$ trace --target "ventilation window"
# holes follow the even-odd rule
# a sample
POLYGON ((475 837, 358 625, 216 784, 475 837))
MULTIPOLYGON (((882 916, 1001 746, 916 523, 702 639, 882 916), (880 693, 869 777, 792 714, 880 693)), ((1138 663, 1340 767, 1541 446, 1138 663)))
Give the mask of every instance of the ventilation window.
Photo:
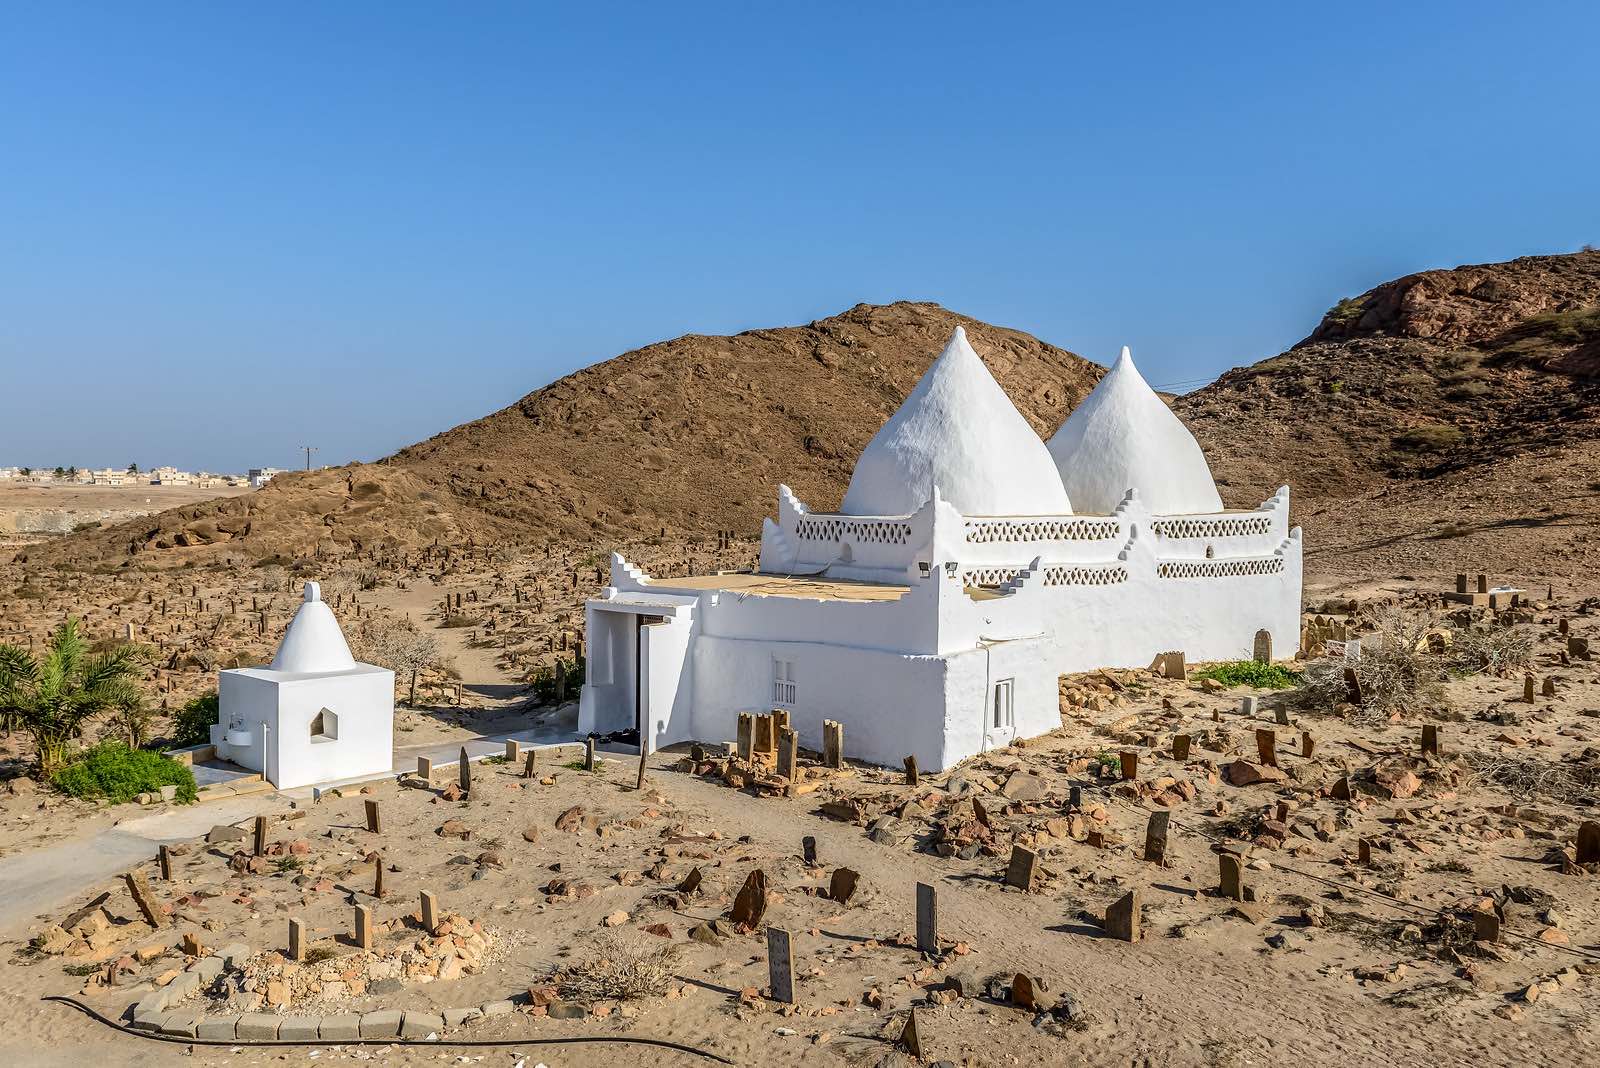
POLYGON ((338 716, 331 709, 323 708, 311 720, 309 730, 311 741, 329 741, 336 740, 338 736, 338 716))
POLYGON ((775 705, 787 707, 795 705, 797 692, 793 661, 774 658, 773 663, 773 701, 775 705))

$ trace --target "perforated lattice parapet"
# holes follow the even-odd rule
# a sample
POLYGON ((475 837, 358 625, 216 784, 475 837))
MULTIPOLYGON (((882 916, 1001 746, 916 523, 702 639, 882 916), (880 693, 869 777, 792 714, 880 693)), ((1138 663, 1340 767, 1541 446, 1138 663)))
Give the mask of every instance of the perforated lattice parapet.
POLYGON ((1166 561, 1158 564, 1158 576, 1162 578, 1198 578, 1231 577, 1277 574, 1284 570, 1285 564, 1283 557, 1274 556, 1265 558, 1166 561))
POLYGON ((1112 519, 1062 518, 1057 519, 1007 520, 967 520, 964 526, 965 540, 969 543, 1004 543, 1058 541, 1088 541, 1109 540, 1119 537, 1120 523, 1112 519))
POLYGON ((1170 518, 1153 520, 1152 530, 1159 536, 1170 538, 1213 538, 1268 534, 1271 530, 1271 518, 1264 515, 1211 518, 1170 518))
POLYGON ((796 526, 796 534, 801 540, 832 543, 847 542, 866 544, 905 545, 909 542, 911 528, 909 523, 846 519, 839 517, 809 516, 799 520, 796 526))

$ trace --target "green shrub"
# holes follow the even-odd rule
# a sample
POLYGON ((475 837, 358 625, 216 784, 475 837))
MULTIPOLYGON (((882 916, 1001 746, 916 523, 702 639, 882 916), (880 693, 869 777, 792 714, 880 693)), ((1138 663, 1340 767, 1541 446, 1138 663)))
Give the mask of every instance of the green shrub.
POLYGON ((1299 685, 1300 677, 1297 673, 1275 664, 1264 664, 1254 660, 1242 660, 1213 664, 1195 673, 1195 677, 1212 679, 1226 686, 1247 686, 1259 689, 1287 689, 1299 685))
POLYGON ((1365 310, 1364 302, 1359 298, 1346 298, 1341 300, 1326 313, 1326 319, 1333 324, 1344 326, 1358 322, 1363 315, 1365 310))
POLYGON ((219 696, 216 690, 188 701, 173 715, 171 742, 174 749, 206 744, 210 739, 209 727, 219 722, 219 696))
POLYGON ((1396 447, 1409 452, 1433 452, 1442 451, 1461 443, 1464 437, 1463 432, 1456 427, 1445 424, 1431 424, 1410 429, 1396 436, 1394 440, 1396 447))
POLYGON ((141 793, 156 792, 164 785, 178 786, 177 801, 189 804, 197 799, 196 783, 190 768, 154 751, 131 749, 121 742, 105 741, 85 751, 50 777, 51 786, 63 793, 83 799, 107 798, 114 803, 127 803, 141 793))

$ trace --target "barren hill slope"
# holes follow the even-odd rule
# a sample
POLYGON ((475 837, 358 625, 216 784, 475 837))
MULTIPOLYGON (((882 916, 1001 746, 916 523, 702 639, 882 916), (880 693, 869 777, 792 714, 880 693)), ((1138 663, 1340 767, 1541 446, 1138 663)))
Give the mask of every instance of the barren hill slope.
MULTIPOLYGON (((782 481, 819 509, 837 506, 859 450, 905 396, 958 323, 1039 434, 1049 436, 1104 369, 1023 333, 974 321, 931 303, 857 307, 809 325, 719 337, 690 335, 627 353, 564 377, 489 416, 440 434, 376 463, 280 477, 259 493, 173 511, 27 549, 29 563, 149 567, 307 555, 315 549, 485 542, 614 541, 653 535, 706 536, 722 528, 753 535, 782 481)), ((1297 518, 1307 526, 1311 569, 1354 574, 1481 568, 1532 576, 1599 573, 1600 462, 1600 251, 1416 273, 1336 304, 1308 338, 1281 355, 1233 371, 1173 404, 1205 446, 1226 503, 1249 508, 1286 482, 1294 486, 1297 518)))
POLYGON ((1600 511, 1600 251, 1415 273, 1336 304, 1309 337, 1279 356, 1231 372, 1174 404, 1204 444, 1228 501, 1248 500, 1290 481, 1299 499, 1298 517, 1311 535, 1309 565, 1329 571, 1440 571, 1483 568, 1530 577, 1593 574, 1600 561, 1594 538, 1600 511))
POLYGON ((250 563, 272 555, 305 556, 316 546, 410 546, 478 540, 610 539, 659 533, 707 535, 724 528, 752 535, 775 506, 776 485, 784 481, 816 508, 837 507, 857 454, 910 390, 958 324, 964 326, 987 365, 1041 435, 1049 436, 1105 369, 1021 332, 985 324, 929 303, 902 302, 884 306, 861 305, 806 326, 752 331, 729 337, 690 335, 641 348, 573 373, 482 419, 449 430, 376 463, 281 476, 256 494, 168 512, 28 549, 29 560, 107 566, 170 566, 194 560, 250 563))

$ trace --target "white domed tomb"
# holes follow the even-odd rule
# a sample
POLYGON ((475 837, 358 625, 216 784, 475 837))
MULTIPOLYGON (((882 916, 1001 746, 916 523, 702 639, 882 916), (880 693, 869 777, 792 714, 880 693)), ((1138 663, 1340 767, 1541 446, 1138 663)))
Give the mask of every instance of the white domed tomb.
POLYGON ((1069 497, 1044 445, 969 344, 964 329, 957 327, 949 342, 900 407, 871 440, 857 462, 840 510, 843 514, 861 516, 909 516, 932 498, 935 485, 948 503, 965 515, 982 516, 1070 514, 1069 497))
POLYGON ((1133 488, 1147 509, 1157 515, 1216 513, 1224 510, 1205 456, 1189 430, 1143 379, 1125 346, 1116 362, 1047 444, 1064 486, 1079 509, 1087 514, 1110 514, 1133 488))
POLYGON ((210 730, 219 757, 261 774, 280 789, 353 780, 388 773, 393 765, 393 671, 355 660, 332 610, 321 598, 317 582, 307 582, 302 603, 287 627, 274 659, 268 667, 223 670, 219 677, 219 723, 210 730))

